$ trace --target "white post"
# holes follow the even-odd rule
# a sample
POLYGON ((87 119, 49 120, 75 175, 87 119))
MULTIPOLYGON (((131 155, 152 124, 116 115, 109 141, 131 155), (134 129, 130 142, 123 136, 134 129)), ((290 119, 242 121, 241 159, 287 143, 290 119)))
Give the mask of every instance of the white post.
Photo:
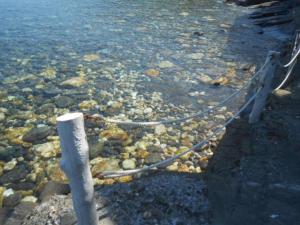
POLYGON ((258 90, 258 92, 251 112, 249 116, 249 123, 254 123, 259 121, 260 117, 261 114, 265 106, 266 101, 269 93, 271 92, 272 88, 272 80, 274 75, 276 64, 276 58, 279 54, 276 52, 270 51, 266 60, 266 66, 262 71, 260 76, 259 83, 261 86, 258 90))
POLYGON ((70 184, 74 209, 77 217, 77 221, 78 225, 98 225, 98 221, 94 196, 94 190, 91 172, 90 172, 88 148, 88 145, 84 128, 84 118, 82 113, 68 113, 57 118, 57 127, 60 138, 60 142, 62 151, 62 156, 60 166, 67 176, 69 180, 70 184))

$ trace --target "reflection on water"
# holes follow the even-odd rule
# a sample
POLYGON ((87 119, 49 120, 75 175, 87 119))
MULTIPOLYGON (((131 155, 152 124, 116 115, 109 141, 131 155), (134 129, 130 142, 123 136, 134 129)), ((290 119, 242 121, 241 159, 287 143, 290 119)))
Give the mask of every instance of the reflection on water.
MULTIPOLYGON (((31 190, 42 185, 48 180, 62 181, 65 179, 57 164, 60 155, 59 142, 55 129, 55 117, 69 111, 83 111, 89 114, 95 113, 122 119, 153 120, 183 116, 215 104, 227 95, 231 93, 253 74, 256 65, 246 64, 250 62, 261 63, 265 56, 265 49, 272 47, 275 43, 259 36, 245 18, 237 20, 241 16, 248 13, 247 9, 226 5, 221 1, 204 0, 200 1, 186 0, 126 0, 101 1, 89 0, 85 1, 49 0, 0 0, 0 161, 0 184, 14 189, 31 190), (218 78, 221 84, 217 87, 211 84, 218 78)), ((92 171, 95 178, 103 170, 129 169, 153 163, 183 151, 205 137, 210 129, 223 122, 242 101, 235 101, 230 108, 221 107, 214 117, 205 117, 182 124, 152 128, 137 128, 117 127, 110 124, 96 124, 90 121, 86 122, 88 136, 91 147, 92 171)), ((171 165, 168 169, 189 172, 201 172, 205 167, 207 160, 212 153, 210 148, 202 152, 188 155, 171 165)), ((104 183, 101 179, 96 179, 96 183, 104 183)))

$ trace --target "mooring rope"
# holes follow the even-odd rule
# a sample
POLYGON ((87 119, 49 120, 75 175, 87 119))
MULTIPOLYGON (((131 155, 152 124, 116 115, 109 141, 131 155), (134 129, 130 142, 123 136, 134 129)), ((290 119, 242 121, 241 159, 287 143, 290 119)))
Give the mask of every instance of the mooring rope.
POLYGON ((223 126, 218 128, 210 135, 204 140, 198 143, 189 149, 174 156, 151 165, 136 169, 131 170, 119 171, 107 171, 100 174, 100 177, 107 178, 114 178, 126 176, 135 174, 147 171, 154 169, 158 167, 163 167, 161 166, 167 165, 171 162, 190 152, 194 151, 205 146, 209 143, 210 139, 212 138, 225 129, 232 121, 238 117, 243 110, 254 100, 257 95, 258 91, 257 91, 233 116, 225 123, 224 122, 223 126))
MULTIPOLYGON (((293 62, 288 66, 288 70, 285 77, 281 83, 274 89, 275 91, 280 89, 286 83, 290 76, 297 62, 297 57, 299 56, 300 48, 300 44, 297 51, 298 42, 300 37, 300 31, 298 30, 297 29, 296 33, 294 45, 292 53, 292 58, 290 62, 293 62)), ((280 64, 280 62, 278 59, 278 63, 280 64)), ((286 64, 287 65, 290 63, 286 64)), ((284 68, 284 65, 283 66, 284 68)))

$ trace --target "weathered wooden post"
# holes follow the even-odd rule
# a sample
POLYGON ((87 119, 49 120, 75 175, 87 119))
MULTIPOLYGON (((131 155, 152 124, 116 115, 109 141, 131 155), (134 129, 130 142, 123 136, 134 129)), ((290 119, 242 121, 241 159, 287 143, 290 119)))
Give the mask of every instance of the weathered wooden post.
POLYGON ((259 121, 260 117, 261 114, 265 106, 266 101, 269 93, 271 92, 272 88, 272 82, 275 70, 276 64, 276 57, 278 57, 278 52, 270 51, 268 54, 266 61, 266 65, 264 69, 261 72, 259 79, 259 85, 261 85, 258 90, 258 92, 251 112, 249 116, 249 123, 254 123, 259 121))
POLYGON ((94 196, 94 190, 91 172, 90 171, 89 162, 88 145, 84 128, 84 118, 82 113, 68 113, 57 118, 57 127, 60 138, 62 152, 62 156, 60 164, 61 167, 69 179, 74 209, 76 213, 78 225, 98 225, 98 221, 94 196))

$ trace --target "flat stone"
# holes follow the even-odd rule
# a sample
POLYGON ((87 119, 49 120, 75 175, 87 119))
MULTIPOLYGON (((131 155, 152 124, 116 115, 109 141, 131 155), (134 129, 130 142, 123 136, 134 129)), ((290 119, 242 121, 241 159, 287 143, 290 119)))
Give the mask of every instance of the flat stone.
POLYGON ((172 62, 168 61, 163 61, 158 64, 159 67, 164 69, 165 68, 170 68, 174 67, 174 64, 172 62))
POLYGON ((21 201, 22 202, 27 202, 36 203, 38 199, 34 196, 28 196, 24 197, 21 201))
POLYGON ((43 126, 41 127, 37 127, 32 129, 23 136, 22 140, 26 142, 35 143, 33 142, 39 141, 44 139, 48 136, 51 135, 52 131, 50 127, 48 126, 43 126))
POLYGON ((74 88, 79 87, 86 83, 86 80, 84 78, 80 77, 73 77, 64 81, 60 84, 62 87, 69 88, 74 88))
POLYGON ((274 95, 278 98, 281 98, 290 96, 292 93, 290 91, 282 89, 277 89, 279 90, 274 91, 274 95))

